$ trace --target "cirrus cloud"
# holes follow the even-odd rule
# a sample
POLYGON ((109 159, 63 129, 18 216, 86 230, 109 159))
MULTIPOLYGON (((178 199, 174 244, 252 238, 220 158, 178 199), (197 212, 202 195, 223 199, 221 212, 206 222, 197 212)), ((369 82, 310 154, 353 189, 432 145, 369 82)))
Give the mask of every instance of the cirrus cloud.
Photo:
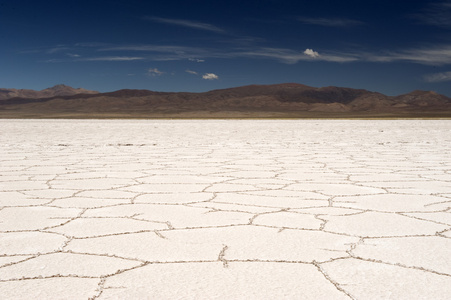
POLYGON ((201 30, 214 32, 219 33, 226 33, 225 30, 210 24, 194 21, 189 20, 175 19, 156 17, 145 17, 146 20, 152 21, 154 22, 167 24, 185 27, 201 30))
POLYGON ((141 57, 137 57, 123 56, 109 56, 105 57, 95 57, 76 59, 79 61, 127 61, 142 60, 145 58, 141 57))
POLYGON ((200 63, 205 62, 205 60, 201 59, 199 59, 189 58, 189 61, 192 61, 200 63))
POLYGON ((388 62, 405 61, 419 64, 430 65, 447 65, 451 64, 451 45, 442 45, 438 46, 434 46, 417 48, 407 49, 399 51, 386 51, 385 53, 377 54, 372 54, 362 55, 362 59, 369 61, 376 62, 388 62))
POLYGON ((436 82, 440 82, 451 81, 451 71, 449 72, 445 72, 430 74, 428 74, 424 76, 424 80, 427 82, 432 82, 430 83, 436 82))
POLYGON ((197 75, 199 74, 195 71, 189 70, 189 69, 184 72, 195 75, 197 75))
POLYGON ((412 17, 426 24, 446 28, 451 28, 451 2, 450 0, 438 3, 430 3, 422 12, 412 15, 412 17))
POLYGON ((317 25, 321 26, 334 27, 347 27, 365 24, 363 22, 355 20, 344 18, 317 18, 299 17, 298 20, 303 23, 306 24, 317 25))
MULTIPOLYGON (((111 62, 144 61, 173 61, 188 60, 194 62, 202 62, 206 59, 218 58, 223 59, 243 58, 269 60, 275 60, 287 64, 294 64, 304 61, 318 61, 342 63, 359 62, 385 63, 400 62, 440 66, 451 65, 451 43, 446 44, 422 44, 421 46, 412 48, 384 49, 370 51, 352 50, 343 51, 331 49, 321 49, 321 53, 310 48, 297 49, 266 47, 251 45, 240 47, 227 48, 221 47, 196 47, 176 45, 147 44, 141 45, 114 45, 84 46, 77 44, 73 46, 64 45, 66 49, 65 53, 56 52, 53 58, 42 61, 48 63, 99 61, 111 62), (116 55, 108 56, 98 56, 99 53, 112 52, 116 55), (134 55, 134 52, 139 52, 139 55, 134 55)), ((49 49, 45 48, 31 49, 20 52, 29 55, 36 53, 46 53, 54 51, 58 46, 49 49)))
POLYGON ((159 76, 165 73, 161 71, 156 68, 149 68, 147 72, 147 75, 153 76, 154 77, 159 76))

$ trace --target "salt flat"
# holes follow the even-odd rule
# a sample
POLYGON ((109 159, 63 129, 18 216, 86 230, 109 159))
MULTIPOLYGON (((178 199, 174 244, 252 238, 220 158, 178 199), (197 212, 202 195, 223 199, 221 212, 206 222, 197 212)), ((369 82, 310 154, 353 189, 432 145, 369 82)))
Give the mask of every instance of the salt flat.
POLYGON ((0 290, 2 299, 369 299, 451 299, 451 120, 201 120, 0 120, 0 290))

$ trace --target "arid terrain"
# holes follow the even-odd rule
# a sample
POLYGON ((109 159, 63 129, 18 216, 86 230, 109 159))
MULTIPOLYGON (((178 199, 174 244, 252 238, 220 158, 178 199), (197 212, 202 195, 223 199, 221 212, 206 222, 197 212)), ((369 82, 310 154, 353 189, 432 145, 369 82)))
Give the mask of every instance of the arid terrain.
POLYGON ((451 121, 447 120, 0 120, 0 299, 363 299, 451 299, 451 121))
POLYGON ((75 89, 62 85, 41 91, 0 89, 0 118, 356 118, 425 117, 451 117, 451 98, 429 91, 416 91, 394 97, 364 90, 336 87, 315 88, 300 84, 289 83, 273 85, 253 85, 199 93, 173 92, 157 92, 146 90, 120 90, 108 93, 101 93, 80 89, 75 89))

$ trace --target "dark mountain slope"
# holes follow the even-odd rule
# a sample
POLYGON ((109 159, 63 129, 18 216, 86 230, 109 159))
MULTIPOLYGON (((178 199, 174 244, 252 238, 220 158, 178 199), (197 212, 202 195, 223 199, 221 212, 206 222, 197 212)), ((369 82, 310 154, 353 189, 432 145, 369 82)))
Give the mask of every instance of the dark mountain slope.
POLYGON ((39 97, 18 97, 0 101, 0 117, 28 116, 43 117, 59 116, 74 117, 194 117, 224 116, 251 117, 271 116, 278 117, 314 117, 324 114, 328 116, 378 115, 395 116, 451 116, 451 99, 435 92, 417 91, 408 94, 392 97, 366 90, 337 87, 329 87, 317 88, 294 83, 270 85, 252 85, 226 89, 214 90, 202 93, 172 92, 159 92, 144 90, 132 90, 126 89, 108 93, 87 93, 67 95, 59 95, 45 98, 39 97))

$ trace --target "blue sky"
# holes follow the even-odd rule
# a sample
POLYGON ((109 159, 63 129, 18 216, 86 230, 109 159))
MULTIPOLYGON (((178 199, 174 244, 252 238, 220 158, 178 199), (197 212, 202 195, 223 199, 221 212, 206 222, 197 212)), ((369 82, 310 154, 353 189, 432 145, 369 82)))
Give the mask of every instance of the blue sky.
POLYGON ((13 88, 43 89, 60 83, 104 92, 127 88, 163 91, 187 91, 198 92, 243 85, 295 82, 317 87, 328 86, 343 86, 381 92, 388 95, 397 95, 417 89, 433 90, 451 97, 451 1, 390 1, 258 0, 191 0, 155 0, 151 1, 123 0, 95 1, 75 0, 0 0, 0 87, 13 88))

